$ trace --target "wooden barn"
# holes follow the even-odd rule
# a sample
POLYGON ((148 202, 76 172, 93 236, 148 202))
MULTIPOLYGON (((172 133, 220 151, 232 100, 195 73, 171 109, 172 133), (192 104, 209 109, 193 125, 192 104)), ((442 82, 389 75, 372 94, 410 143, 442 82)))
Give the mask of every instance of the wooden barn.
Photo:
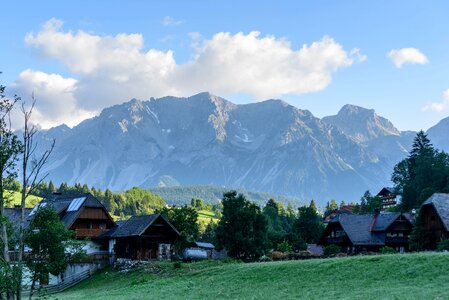
POLYGON ((435 249, 437 244, 440 240, 449 238, 449 194, 441 193, 435 193, 423 203, 420 210, 420 214, 425 228, 428 232, 430 239, 432 248, 435 249))
POLYGON ((389 246, 394 248, 399 252, 404 252, 408 250, 409 243, 408 238, 411 232, 413 225, 413 217, 411 214, 391 213, 377 213, 373 214, 365 214, 361 215, 345 214, 339 215, 328 223, 320 240, 319 244, 325 246, 333 244, 340 246, 343 253, 357 253, 363 251, 379 251, 380 247, 389 246))
POLYGON ((117 258, 124 258, 136 260, 162 260, 171 258, 171 246, 179 236, 179 233, 173 225, 164 217, 160 214, 133 216, 128 221, 119 222, 117 227, 101 236, 102 239, 109 239, 117 258))

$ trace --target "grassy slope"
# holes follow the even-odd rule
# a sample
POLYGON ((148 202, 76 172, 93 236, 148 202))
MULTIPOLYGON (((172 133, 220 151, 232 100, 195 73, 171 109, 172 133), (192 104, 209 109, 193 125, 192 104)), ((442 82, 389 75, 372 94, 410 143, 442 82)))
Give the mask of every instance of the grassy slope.
POLYGON ((244 264, 224 263, 214 261, 192 264, 184 264, 180 270, 174 270, 171 263, 160 264, 164 271, 160 275, 141 271, 136 271, 126 274, 109 271, 103 272, 65 292, 57 295, 58 299, 201 299, 227 298, 237 299, 290 299, 294 298, 317 299, 329 298, 340 299, 449 299, 449 290, 447 286, 449 279, 449 254, 439 253, 422 254, 390 255, 278 262, 244 264))
MULTIPOLYGON (((8 207, 12 207, 15 205, 20 205, 21 201, 21 194, 20 192, 12 191, 5 191, 4 193, 4 197, 8 199, 8 207)), ((42 198, 35 196, 31 195, 27 198, 26 207, 29 208, 33 208, 36 204, 42 200, 42 198)))

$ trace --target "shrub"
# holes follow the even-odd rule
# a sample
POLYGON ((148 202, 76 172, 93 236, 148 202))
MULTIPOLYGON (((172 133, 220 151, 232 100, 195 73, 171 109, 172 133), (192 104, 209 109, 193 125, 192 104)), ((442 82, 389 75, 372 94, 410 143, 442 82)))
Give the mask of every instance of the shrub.
POLYGON ((174 262, 173 267, 176 269, 180 269, 182 267, 181 262, 177 261, 178 262, 174 262))
POLYGON ((449 251, 449 239, 443 239, 445 240, 441 240, 437 245, 437 250, 440 251, 449 251))
POLYGON ((284 241, 278 244, 276 248, 277 248, 277 251, 284 252, 290 252, 292 251, 292 247, 287 240, 284 240, 284 241))
POLYGON ((388 246, 383 246, 385 247, 380 248, 380 253, 383 254, 393 254, 398 252, 393 248, 388 246))
POLYGON ((340 247, 336 245, 329 245, 324 248, 324 256, 329 256, 335 254, 337 254, 341 252, 341 247, 340 247))

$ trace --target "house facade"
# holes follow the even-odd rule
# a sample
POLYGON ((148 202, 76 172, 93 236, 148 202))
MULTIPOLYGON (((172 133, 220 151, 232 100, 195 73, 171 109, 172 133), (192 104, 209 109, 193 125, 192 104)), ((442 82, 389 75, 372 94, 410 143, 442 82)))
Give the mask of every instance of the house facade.
POLYGON ((424 228, 427 230, 428 234, 430 240, 431 248, 435 249, 439 241, 449 238, 449 194, 441 193, 435 193, 422 204, 420 211, 420 216, 421 216, 424 228))
POLYGON ((109 251, 118 258, 122 258, 136 260, 163 260, 171 258, 172 246, 180 235, 177 230, 165 217, 160 214, 147 215, 135 216, 126 221, 117 222, 117 226, 99 237, 100 240, 107 240, 109 243, 109 251))
POLYGON ((393 248, 399 252, 406 252, 409 248, 409 236, 412 230, 413 224, 413 216, 409 214, 393 213, 377 213, 373 214, 353 215, 355 214, 342 214, 329 221, 318 244, 325 246, 332 245, 336 245, 340 247, 342 252, 350 254, 365 251, 379 251, 381 247, 388 246, 393 248))
POLYGON ((40 202, 28 215, 30 220, 39 207, 50 206, 54 208, 67 229, 75 232, 75 235, 78 240, 87 240, 85 248, 87 254, 102 253, 108 253, 108 245, 107 241, 98 239, 99 236, 117 226, 107 210, 96 197, 90 194, 68 197, 56 194, 51 197, 40 202))
POLYGON ((398 201, 397 200, 397 196, 395 193, 393 188, 389 187, 383 187, 376 196, 380 198, 381 200, 381 208, 383 212, 387 209, 396 205, 398 201))

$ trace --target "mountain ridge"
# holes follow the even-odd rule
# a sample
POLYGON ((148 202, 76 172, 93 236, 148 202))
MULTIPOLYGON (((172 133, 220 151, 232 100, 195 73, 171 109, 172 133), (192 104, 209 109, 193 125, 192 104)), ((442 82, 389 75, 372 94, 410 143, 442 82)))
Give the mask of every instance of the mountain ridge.
POLYGON ((373 190, 391 184, 389 180, 394 164, 407 155, 414 133, 398 131, 389 120, 377 115, 375 111, 352 105, 345 105, 337 115, 320 118, 315 117, 310 111, 300 109, 281 100, 272 99, 258 103, 236 104, 207 92, 187 97, 173 97, 151 98, 145 101, 135 99, 103 109, 98 116, 84 121, 71 129, 66 126, 59 126, 39 133, 41 149, 53 138, 57 139, 56 148, 45 170, 54 182, 83 183, 103 189, 122 190, 135 186, 152 189, 164 182, 172 182, 182 185, 209 185, 226 186, 289 196, 307 201, 313 198, 320 204, 334 198, 356 202, 366 189, 373 190))

